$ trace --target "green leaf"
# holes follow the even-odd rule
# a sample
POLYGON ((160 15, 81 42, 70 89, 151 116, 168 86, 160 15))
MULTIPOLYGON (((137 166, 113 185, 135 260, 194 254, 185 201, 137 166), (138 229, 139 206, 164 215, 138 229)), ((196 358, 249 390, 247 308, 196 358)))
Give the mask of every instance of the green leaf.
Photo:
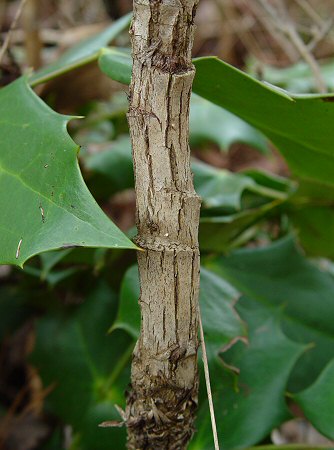
POLYGON ((118 331, 108 336, 107 331, 116 314, 117 302, 115 296, 108 286, 101 283, 80 306, 71 309, 54 311, 37 320, 36 345, 32 359, 41 376, 45 386, 54 386, 47 398, 47 409, 61 418, 62 422, 73 426, 74 433, 80 434, 80 449, 85 450, 109 450, 111 441, 116 448, 125 448, 125 431, 121 429, 98 429, 98 424, 106 420, 121 420, 113 405, 117 404, 122 406, 124 402, 124 392, 129 380, 129 365, 134 341, 124 332, 118 331))
POLYGON ((206 100, 194 94, 191 101, 190 118, 191 144, 194 145, 209 141, 216 143, 222 150, 227 151, 232 144, 237 143, 242 143, 250 145, 264 153, 269 153, 267 140, 261 133, 233 114, 206 100))
MULTIPOLYGON (((240 343, 233 347, 229 352, 224 354, 224 360, 230 365, 236 366, 240 370, 240 374, 235 381, 235 376, 231 376, 218 360, 210 366, 214 405, 221 447, 223 449, 245 448, 262 440, 270 431, 288 418, 289 414, 284 398, 284 393, 291 369, 304 350, 304 346, 291 341, 282 333, 276 316, 265 308, 254 307, 253 303, 246 298, 242 298, 237 304, 237 309, 243 320, 247 323, 249 330, 249 345, 246 347, 240 343)), ((213 450, 213 446, 210 419, 207 402, 200 409, 197 423, 198 431, 194 438, 190 447, 191 450, 213 450)))
POLYGON ((69 118, 53 111, 40 100, 27 85, 26 80, 22 78, 0 90, 0 135, 3 136, 0 151, 0 208, 1 212, 0 227, 0 263, 21 265, 32 256, 45 251, 62 247, 77 246, 119 248, 135 248, 134 244, 111 222, 98 206, 85 185, 80 172, 77 159, 78 148, 67 133, 66 128, 69 118))
POLYGON ((334 439, 334 391, 334 358, 326 367, 315 382, 315 383, 305 390, 294 396, 294 399, 298 402, 306 416, 319 431, 330 439, 334 439))
POLYGON ((106 48, 101 51, 99 56, 98 63, 101 71, 114 80, 119 82, 123 84, 130 84, 131 78, 132 66, 132 62, 130 54, 120 51, 116 48, 106 48))
POLYGON ((98 59, 98 63, 101 70, 106 75, 112 79, 127 85, 129 85, 131 81, 132 67, 132 62, 131 55, 125 52, 120 51, 116 48, 110 48, 108 49, 103 49, 100 54, 98 59))
POLYGON ((296 176, 326 186, 334 186, 334 156, 333 152, 334 138, 334 131, 327 125, 334 121, 334 96, 328 95, 308 95, 300 96, 290 94, 278 88, 260 82, 239 70, 214 57, 208 57, 195 60, 196 72, 193 88, 194 92, 237 115, 264 133, 278 148, 286 159, 291 169, 296 176))
POLYGON ((215 356, 224 351, 233 343, 239 340, 246 342, 247 330, 245 324, 240 318, 233 307, 239 298, 239 293, 228 283, 212 272, 202 267, 201 269, 200 292, 200 306, 209 364, 214 360, 215 356))
POLYGON ((227 257, 219 257, 211 261, 208 267, 218 273, 244 294, 258 303, 259 307, 263 305, 272 312, 279 308, 283 329, 290 339, 311 346, 298 363, 293 372, 288 388, 295 392, 305 388, 312 383, 324 367, 334 356, 334 330, 332 318, 334 314, 334 303, 333 299, 334 285, 334 278, 329 274, 320 270, 303 256, 297 248, 293 236, 289 236, 262 248, 237 250, 227 257))
POLYGON ((131 13, 124 16, 115 22, 100 33, 86 39, 68 50, 55 62, 39 70, 30 77, 29 81, 33 86, 44 82, 63 74, 97 59, 100 49, 104 47, 119 35, 123 30, 127 28, 131 20, 132 14, 131 13))
MULTIPOLYGON (((246 335, 246 330, 244 325, 236 313, 233 307, 238 297, 238 293, 229 284, 213 273, 205 269, 201 269, 200 303, 202 312, 203 323, 209 355, 213 356, 233 341, 234 342, 239 339, 243 340, 246 335)), ((132 266, 126 273, 123 279, 120 296, 120 304, 117 318, 112 327, 111 331, 122 329, 128 332, 130 336, 137 338, 140 331, 140 312, 138 302, 140 291, 138 272, 137 266, 132 266)))
POLYGON ((297 190, 297 183, 287 178, 282 177, 272 173, 263 171, 256 169, 249 169, 242 172, 243 174, 248 176, 252 178, 257 184, 263 187, 266 187, 271 190, 281 192, 290 195, 297 190))

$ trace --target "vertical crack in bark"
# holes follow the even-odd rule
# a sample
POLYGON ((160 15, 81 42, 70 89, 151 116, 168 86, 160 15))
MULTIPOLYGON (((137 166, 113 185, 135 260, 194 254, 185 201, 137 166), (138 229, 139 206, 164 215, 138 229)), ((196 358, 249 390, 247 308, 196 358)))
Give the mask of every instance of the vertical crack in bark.
POLYGON ((188 140, 189 103, 194 71, 191 61, 194 13, 198 0, 134 0, 134 17, 131 29, 133 48, 133 75, 130 90, 130 105, 128 117, 132 140, 137 200, 136 213, 138 233, 136 241, 145 251, 137 253, 141 286, 140 303, 142 319, 141 333, 133 355, 131 382, 132 386, 127 398, 128 448, 132 450, 149 449, 181 450, 186 448, 193 432, 198 390, 197 355, 199 268, 198 232, 200 201, 193 188, 188 140))
POLYGON ((178 281, 177 260, 177 255, 175 250, 174 252, 174 262, 173 267, 174 269, 173 273, 174 277, 174 307, 175 321, 175 325, 176 345, 180 344, 179 343, 179 341, 178 328, 179 324, 178 319, 178 311, 179 291, 178 281))

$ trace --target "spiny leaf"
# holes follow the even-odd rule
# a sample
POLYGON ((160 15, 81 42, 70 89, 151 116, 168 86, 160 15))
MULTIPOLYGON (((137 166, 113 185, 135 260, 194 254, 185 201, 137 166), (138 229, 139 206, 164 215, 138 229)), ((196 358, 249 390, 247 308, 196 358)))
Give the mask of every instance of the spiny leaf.
POLYGON ((294 392, 299 391, 312 383, 324 367, 334 356, 334 330, 332 318, 334 314, 334 304, 333 300, 334 280, 330 274, 320 270, 303 256, 295 243, 293 236, 288 236, 262 248, 237 250, 227 257, 219 257, 211 261, 209 267, 254 301, 262 308, 262 304, 272 312, 279 308, 283 329, 291 339, 306 344, 312 345, 298 363, 293 372, 288 388, 294 392))
POLYGON ((40 100, 28 86, 25 79, 23 78, 0 90, 0 134, 1 138, 0 157, 0 208, 1 212, 0 225, 0 264, 15 264, 20 266, 32 256, 41 252, 62 247, 78 246, 120 248, 135 248, 134 244, 109 220, 98 206, 85 185, 80 172, 77 160, 78 148, 67 133, 66 128, 69 117, 63 116, 53 111, 40 100))
POLYGON ((243 72, 216 58, 209 57, 196 59, 195 64, 197 70, 193 88, 194 92, 237 115, 264 133, 278 148, 286 159, 292 171, 299 177, 326 186, 334 186, 334 155, 333 151, 334 139, 334 133, 328 124, 333 123, 334 117, 333 95, 294 95, 273 86, 259 82, 243 72))
POLYGON ((127 334, 119 330, 109 337, 107 333, 110 322, 114 319, 117 306, 117 298, 106 284, 100 283, 81 305, 48 313, 37 321, 36 332, 36 345, 32 357, 32 361, 42 378, 45 387, 54 386, 46 401, 46 409, 59 417, 63 422, 72 426, 74 433, 80 438, 80 450, 109 450, 111 441, 117 450, 125 447, 125 429, 99 429, 97 425, 106 420, 119 420, 119 415, 113 405, 117 404, 123 407, 125 389, 130 376, 129 365, 134 342, 127 334))
MULTIPOLYGON (((249 345, 237 344, 229 352, 224 354, 224 361, 240 370, 240 375, 235 379, 217 358, 210 366, 214 403, 219 436, 222 449, 230 449, 243 448, 261 441, 275 427, 290 417, 284 398, 284 392, 292 368, 306 347, 288 339, 281 331, 278 317, 272 314, 265 307, 254 310, 252 303, 247 298, 241 298, 237 304, 237 309, 243 320, 247 323, 249 331, 249 345)), ((197 424, 198 431, 190 446, 190 450, 214 450, 213 446, 210 419, 207 402, 200 407, 197 424)))

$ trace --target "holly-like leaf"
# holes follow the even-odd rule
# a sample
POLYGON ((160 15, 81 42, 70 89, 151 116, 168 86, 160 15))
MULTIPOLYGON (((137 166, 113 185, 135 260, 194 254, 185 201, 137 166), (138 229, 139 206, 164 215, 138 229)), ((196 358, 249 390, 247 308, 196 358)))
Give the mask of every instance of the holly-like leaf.
POLYGON ((46 400, 46 409, 60 418, 62 422, 71 425, 74 433, 80 440, 80 450, 109 450, 111 441, 115 447, 120 449, 125 447, 125 430, 118 428, 97 428, 101 422, 111 420, 122 421, 114 405, 124 406, 124 393, 130 377, 129 365, 134 342, 127 334, 119 330, 111 335, 107 334, 110 323, 114 320, 117 306, 117 298, 107 285, 101 283, 89 296, 82 305, 48 313, 37 321, 36 340, 32 361, 42 378, 45 387, 53 387, 46 400))
POLYGON ((308 350, 299 361, 292 374, 289 384, 289 389, 296 392, 309 386, 334 356, 334 328, 332 318, 334 314, 334 303, 333 299, 334 285, 334 279, 330 274, 320 270, 302 255, 296 245, 292 236, 288 236, 266 247, 254 249, 250 248, 237 250, 227 257, 220 257, 210 262, 209 267, 218 273, 244 294, 255 301, 260 305, 265 305, 271 312, 279 307, 283 329, 289 338, 301 343, 310 345, 308 350))
MULTIPOLYGON (((259 307, 249 299, 243 298, 237 302, 237 310, 248 326, 249 332, 249 346, 240 343, 224 354, 224 360, 240 370, 240 375, 236 378, 229 373, 217 358, 210 367, 214 405, 221 448, 228 449, 244 448, 260 441, 274 428, 286 420, 290 415, 284 399, 284 393, 291 370, 303 351, 305 347, 290 340, 283 334, 280 328, 278 318, 264 307, 259 307)), ((209 413, 207 401, 200 408, 197 424, 198 431, 190 446, 190 450, 214 450, 209 413)))
POLYGON ((313 385, 312 385, 307 389, 295 395, 294 399, 298 402, 306 416, 319 431, 330 439, 334 439, 334 362, 334 358, 323 371, 313 385))
POLYGON ((62 247, 80 246, 87 247, 135 248, 134 244, 111 222, 98 206, 85 185, 80 172, 77 159, 78 147, 71 139, 66 130, 69 117, 60 115, 52 110, 40 100, 28 86, 25 79, 22 78, 0 90, 0 134, 1 138, 0 155, 0 264, 15 264, 20 266, 32 256, 45 251, 62 247))
POLYGON ((291 169, 298 178, 312 181, 317 184, 334 187, 334 155, 333 151, 334 139, 334 133, 329 124, 334 121, 334 95, 293 95, 279 88, 259 82, 250 76, 214 57, 208 57, 195 60, 196 72, 193 89, 197 94, 237 115, 261 131, 275 144, 286 159, 291 169))

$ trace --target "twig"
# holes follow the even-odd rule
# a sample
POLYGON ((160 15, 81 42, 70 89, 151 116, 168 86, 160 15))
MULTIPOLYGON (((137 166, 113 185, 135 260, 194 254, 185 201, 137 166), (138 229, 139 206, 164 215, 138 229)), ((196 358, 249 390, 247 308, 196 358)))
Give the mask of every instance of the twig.
POLYGON ((314 77, 315 83, 317 89, 320 93, 324 93, 327 91, 325 83, 318 64, 312 53, 308 49, 302 39, 293 26, 288 26, 287 31, 291 39, 291 40, 299 51, 302 58, 307 62, 310 67, 314 77))
POLYGON ((245 6, 247 6, 268 33, 274 38, 276 42, 285 53, 289 59, 292 64, 298 59, 299 54, 288 38, 278 30, 272 23, 272 18, 262 14, 263 8, 255 2, 253 1, 247 2, 247 0, 242 0, 245 6))
POLYGON ((332 32, 333 20, 331 17, 330 19, 323 24, 322 28, 313 33, 313 39, 307 44, 308 52, 312 52, 318 44, 320 42, 324 39, 332 32))
POLYGON ((0 64, 1 62, 3 57, 7 49, 10 42, 11 33, 16 26, 17 23, 19 19, 23 9, 27 1, 28 0, 21 0, 21 1, 17 10, 14 18, 6 36, 6 37, 0 50, 0 64))
MULTIPOLYGON (((270 17, 273 25, 283 33, 289 37, 292 43, 298 51, 300 55, 305 61, 309 65, 314 77, 316 87, 319 92, 326 92, 326 85, 323 79, 320 69, 316 60, 313 55, 309 50, 304 42, 296 30, 288 14, 287 10, 284 11, 284 20, 280 19, 278 11, 274 8, 265 0, 257 0, 270 17)), ((281 7, 284 7, 283 3, 280 3, 281 7)))
POLYGON ((36 70, 41 64, 41 55, 42 43, 40 37, 38 18, 39 18, 38 12, 39 10, 39 0, 29 0, 24 9, 22 16, 22 23, 25 35, 25 40, 26 58, 28 66, 36 70))
POLYGON ((207 391, 210 413, 212 428, 214 442, 215 450, 219 450, 219 444, 216 423, 215 416, 214 407, 211 388, 210 378, 206 348, 202 323, 201 317, 201 313, 199 311, 199 321, 200 335, 202 351, 202 358, 204 366, 204 371, 207 391))
POLYGON ((300 7, 300 8, 304 10, 304 12, 320 27, 322 27, 323 23, 323 21, 321 17, 306 0, 296 0, 296 2, 300 7))

